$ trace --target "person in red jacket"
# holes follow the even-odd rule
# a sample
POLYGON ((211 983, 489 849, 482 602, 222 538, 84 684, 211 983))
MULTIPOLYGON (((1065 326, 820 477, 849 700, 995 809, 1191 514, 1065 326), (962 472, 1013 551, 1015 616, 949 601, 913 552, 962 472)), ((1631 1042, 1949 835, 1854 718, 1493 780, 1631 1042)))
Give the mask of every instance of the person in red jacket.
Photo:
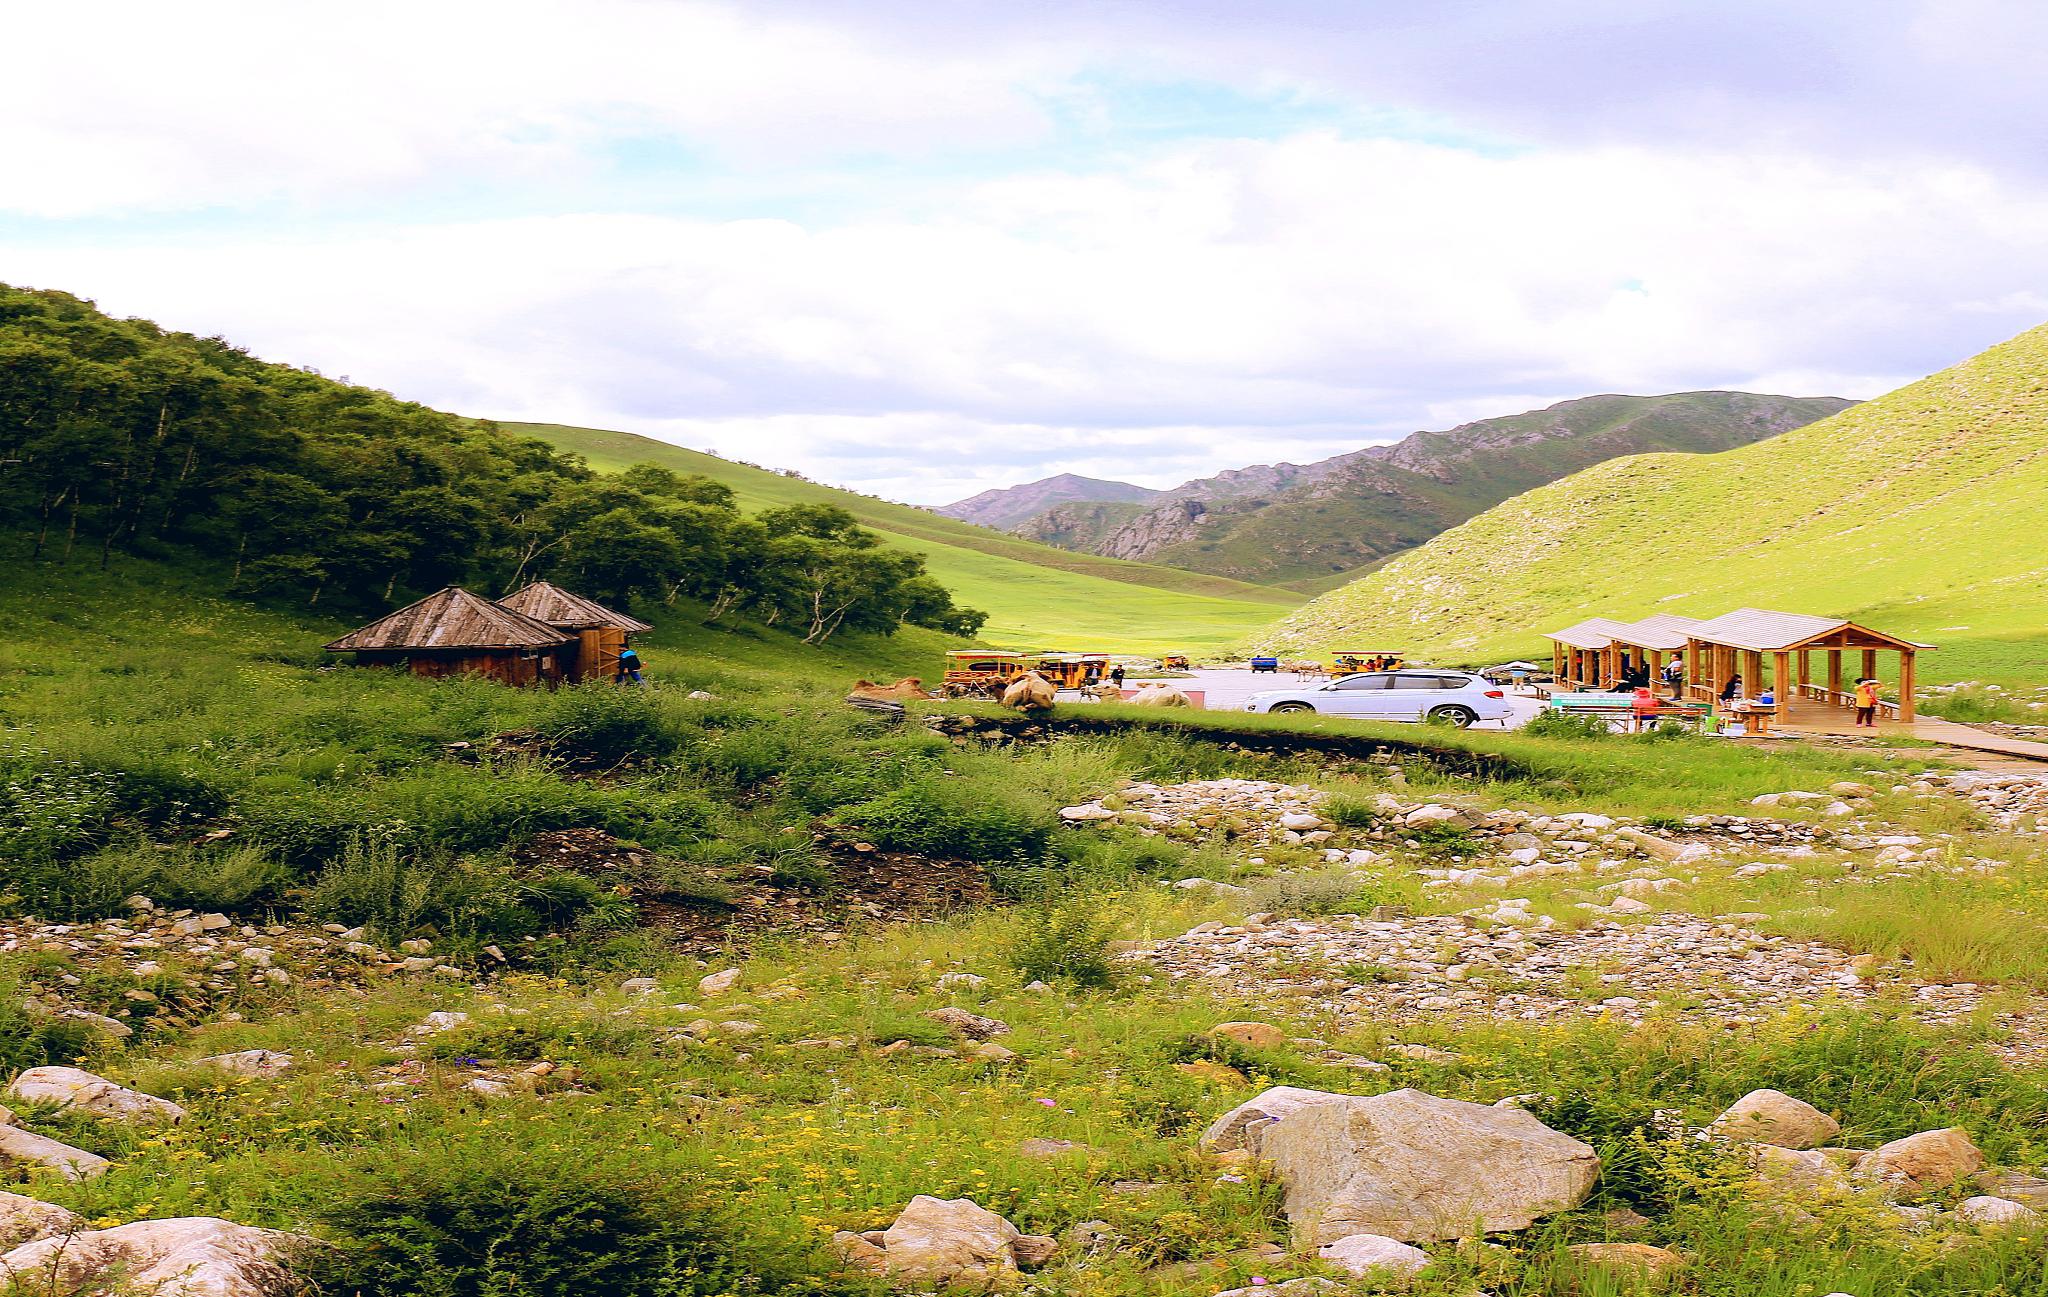
POLYGON ((1857 681, 1854 691, 1855 726, 1875 727, 1875 717, 1879 699, 1879 682, 1873 678, 1864 678, 1857 681))

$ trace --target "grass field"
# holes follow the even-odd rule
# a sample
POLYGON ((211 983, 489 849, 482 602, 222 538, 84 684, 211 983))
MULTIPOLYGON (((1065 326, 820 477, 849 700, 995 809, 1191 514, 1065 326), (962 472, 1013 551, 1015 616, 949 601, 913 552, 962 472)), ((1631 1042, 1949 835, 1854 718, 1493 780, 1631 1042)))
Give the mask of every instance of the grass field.
POLYGON ((736 491, 744 508, 757 509, 802 502, 834 504, 849 511, 892 543, 924 555, 932 573, 965 605, 991 613, 982 639, 1009 647, 1211 653, 1271 621, 1279 611, 1301 602, 1298 594, 1218 577, 1060 550, 921 510, 741 464, 633 434, 558 425, 503 424, 509 431, 541 437, 605 470, 645 461, 721 480, 736 491))
POLYGON ((1709 456, 1650 455, 1615 461, 1517 497, 1290 615, 1253 643, 1315 651, 1352 638, 1398 639, 1412 651, 1453 662, 1548 654, 1540 633, 1593 614, 1627 619, 1661 611, 1706 617, 1744 605, 1845 617, 1940 646, 1921 658, 1921 680, 2039 683, 2048 675, 2048 395, 2048 327, 2031 331, 1943 373, 1768 442, 1709 456))

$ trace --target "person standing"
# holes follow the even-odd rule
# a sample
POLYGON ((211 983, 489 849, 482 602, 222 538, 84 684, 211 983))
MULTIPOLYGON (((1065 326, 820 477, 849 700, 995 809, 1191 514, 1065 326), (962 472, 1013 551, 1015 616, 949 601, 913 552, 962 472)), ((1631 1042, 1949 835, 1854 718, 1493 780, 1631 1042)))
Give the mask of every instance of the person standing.
POLYGON ((1855 726, 1875 728, 1875 717, 1879 699, 1879 682, 1872 678, 1858 679, 1854 690, 1855 726))
POLYGON ((1118 663, 1113 665, 1110 674, 1111 683, 1120 691, 1123 687, 1126 675, 1124 664, 1118 663))
POLYGON ((1665 665, 1662 672, 1663 681, 1670 690, 1670 702, 1680 702, 1685 681, 1685 667, 1681 658, 1675 654, 1665 665))

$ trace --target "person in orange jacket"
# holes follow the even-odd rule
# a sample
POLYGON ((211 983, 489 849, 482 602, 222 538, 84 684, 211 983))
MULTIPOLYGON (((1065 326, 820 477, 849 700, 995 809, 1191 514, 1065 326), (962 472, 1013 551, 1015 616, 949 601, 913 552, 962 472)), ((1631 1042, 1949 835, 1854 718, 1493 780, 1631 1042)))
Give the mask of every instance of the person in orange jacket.
POLYGON ((1879 683, 1873 678, 1864 678, 1857 681, 1854 691, 1855 717, 1855 726, 1875 727, 1875 716, 1879 700, 1879 683))

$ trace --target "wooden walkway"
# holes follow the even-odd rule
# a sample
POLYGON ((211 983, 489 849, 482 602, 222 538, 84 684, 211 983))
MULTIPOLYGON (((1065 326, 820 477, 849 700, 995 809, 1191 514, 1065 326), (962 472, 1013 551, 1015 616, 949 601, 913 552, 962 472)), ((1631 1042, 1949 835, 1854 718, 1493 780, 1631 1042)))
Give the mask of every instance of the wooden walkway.
POLYGON ((1955 748, 2048 762, 2048 744, 2004 736, 1932 716, 1921 716, 1908 723, 1881 719, 1875 727, 1855 727, 1852 713, 1846 709, 1801 699, 1777 720, 1776 729, 1789 735, 1823 735, 1920 740, 1955 748))

